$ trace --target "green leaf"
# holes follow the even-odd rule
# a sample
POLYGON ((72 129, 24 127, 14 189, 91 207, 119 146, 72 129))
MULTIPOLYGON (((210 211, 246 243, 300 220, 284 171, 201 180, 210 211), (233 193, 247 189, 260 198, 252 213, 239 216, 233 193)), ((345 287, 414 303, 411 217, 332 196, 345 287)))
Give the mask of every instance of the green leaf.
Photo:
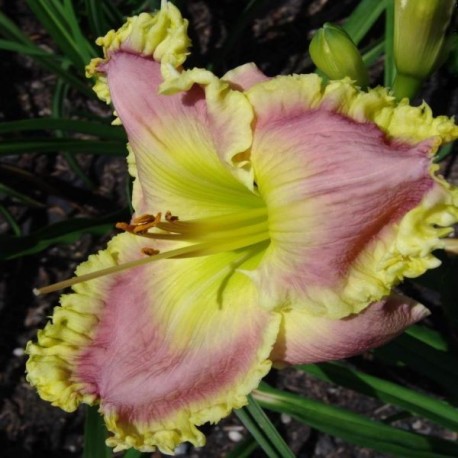
POLYGON ((351 37, 355 44, 358 44, 364 37, 386 8, 386 0, 362 0, 344 23, 343 27, 351 37))
POLYGON ((442 335, 438 332, 425 326, 421 325, 414 325, 407 328, 405 332, 408 335, 428 345, 437 350, 447 352, 449 351, 449 346, 447 342, 442 335))
POLYGON ((16 236, 21 236, 21 229, 20 227, 13 216, 6 207, 1 204, 0 205, 0 213, 5 219, 8 223, 16 236))
POLYGON ((364 50, 363 50, 362 54, 362 58, 364 63, 367 67, 369 67, 374 64, 377 60, 383 53, 385 49, 385 44, 384 40, 380 40, 379 42, 364 50))
POLYGON ((396 365, 406 365, 411 369, 434 381, 444 388, 458 401, 458 387, 456 382, 458 379, 458 358, 450 352, 446 352, 437 349, 415 336, 406 333, 400 336, 391 342, 380 348, 374 351, 374 355, 378 358, 396 365))
POLYGON ((116 126, 94 121, 86 121, 70 119, 45 117, 43 118, 37 118, 6 122, 0 122, 0 134, 48 130, 52 131, 59 130, 67 132, 86 134, 112 140, 118 140, 123 142, 127 142, 127 137, 123 127, 116 126))
POLYGON ((62 57, 54 54, 52 54, 37 47, 26 44, 20 43, 10 40, 4 40, 0 39, 0 49, 26 55, 45 58, 52 58, 57 62, 61 62, 66 59, 62 57))
POLYGON ((73 5, 73 0, 63 0, 63 6, 62 10, 63 14, 71 28, 72 36, 73 39, 76 43, 79 49, 80 54, 83 59, 84 66, 87 65, 92 58, 97 56, 97 52, 94 47, 92 43, 86 38, 86 34, 81 29, 78 18, 75 12, 73 5))
POLYGON ((84 79, 84 82, 79 78, 75 76, 63 66, 55 62, 49 58, 43 58, 37 55, 36 59, 37 63, 38 63, 47 70, 55 74, 60 78, 68 83, 73 87, 89 98, 92 99, 97 99, 95 92, 89 87, 86 79, 84 79))
POLYGON ((14 41, 27 45, 33 44, 31 40, 25 35, 17 25, 4 14, 0 10, 0 33, 7 38, 14 41))
POLYGON ((239 419, 245 426, 253 437, 269 458, 294 458, 294 455, 267 416, 253 397, 249 394, 248 399, 248 405, 241 409, 234 411, 239 419))
POLYGON ((41 208, 46 207, 43 203, 36 200, 22 193, 3 183, 0 183, 0 195, 6 195, 19 201, 24 204, 32 207, 41 208))
POLYGON ((336 363, 323 363, 318 365, 313 364, 309 365, 298 366, 298 368, 322 380, 334 383, 391 404, 398 406, 411 412, 429 419, 451 430, 458 431, 458 410, 444 402, 430 397, 388 381, 378 378, 336 363))
POLYGON ((385 44, 385 55, 384 78, 384 85, 389 88, 392 87, 395 77, 396 72, 394 60, 394 0, 386 0, 385 44))
MULTIPOLYGON (((124 15, 116 5, 111 1, 103 1, 101 8, 103 10, 109 24, 108 29, 113 28, 118 28, 124 21, 124 15)), ((133 11, 131 8, 129 11, 133 11)))
POLYGON ((104 12, 105 12, 104 8, 101 8, 101 0, 85 0, 86 9, 88 16, 89 21, 89 25, 94 36, 99 37, 105 34, 109 28, 107 24, 104 12))
POLYGON ((342 408, 332 406, 294 394, 272 388, 263 383, 259 390, 255 391, 253 395, 257 399, 261 406, 277 412, 283 412, 293 416, 299 420, 323 432, 343 439, 348 442, 356 445, 373 449, 385 453, 406 458, 450 458, 458 456, 458 444, 432 437, 424 436, 399 429, 370 419, 342 408))
POLYGON ((236 22, 231 29, 229 34, 225 42, 215 58, 212 67, 216 67, 222 64, 225 60, 227 56, 234 48, 239 41, 245 29, 253 19, 257 11, 267 0, 249 0, 242 13, 238 18, 236 22))
POLYGON ((270 442, 264 435, 262 429, 258 425, 252 418, 244 408, 237 410, 234 412, 240 421, 247 429, 265 453, 268 458, 281 458, 281 455, 279 455, 270 442))
POLYGON ((62 4, 56 0, 26 0, 29 7, 62 51, 83 74, 85 64, 89 63, 89 60, 84 43, 78 43, 77 38, 72 35, 72 29, 73 25, 72 21, 67 18, 62 4))
POLYGON ((96 406, 91 406, 93 407, 86 406, 86 414, 84 440, 83 458, 110 458, 113 456, 112 449, 105 445, 105 441, 107 437, 107 430, 101 416, 98 412, 96 406))
POLYGON ((246 408, 257 424, 268 438, 282 458, 294 458, 294 455, 285 442, 280 434, 254 398, 250 394, 248 397, 249 402, 246 408))
POLYGON ((103 235, 112 231, 116 222, 130 219, 130 212, 126 209, 98 218, 77 218, 52 224, 37 231, 30 235, 18 237, 4 235, 0 236, 0 259, 5 260, 11 259, 40 252, 51 245, 63 243, 72 243, 76 241, 80 238, 82 233, 88 233, 96 235, 103 235))
POLYGON ((226 456, 226 458, 251 458, 252 454, 259 446, 255 440, 254 440, 253 436, 249 435, 248 437, 236 445, 226 456))
POLYGON ((47 70, 57 75, 66 81, 79 91, 91 98, 96 98, 95 93, 90 89, 86 83, 63 68, 60 63, 68 59, 67 57, 61 57, 43 50, 32 42, 7 16, 0 12, 0 33, 5 37, 10 40, 9 44, 3 40, 4 49, 10 51, 21 52, 31 56, 39 64, 47 70), (17 49, 11 44, 16 41, 18 44, 17 49))
POLYGON ((55 153, 60 151, 107 155, 122 156, 127 155, 125 142, 115 141, 83 140, 81 139, 68 139, 52 138, 50 139, 31 140, 3 141, 0 145, 0 155, 10 155, 26 153, 55 153))
POLYGON ((151 453, 143 453, 135 449, 129 449, 128 451, 124 453, 123 458, 149 458, 151 457, 151 453))
MULTIPOLYGON (((65 116, 66 108, 65 102, 67 98, 69 88, 68 84, 61 80, 58 80, 53 94, 51 111, 53 118, 61 118, 65 116)), ((66 152, 63 154, 70 168, 76 176, 78 176, 88 189, 94 189, 95 187, 91 180, 81 168, 77 159, 73 154, 66 152)), ((54 132, 55 137, 60 138, 64 138, 68 135, 59 129, 54 132)))
POLYGON ((442 161, 450 155, 453 149, 453 147, 454 143, 449 143, 443 146, 442 146, 438 152, 434 157, 434 162, 437 163, 442 161))
POLYGON ((0 134, 47 130, 53 131, 58 130, 75 133, 80 133, 97 136, 103 138, 127 142, 127 137, 124 130, 120 126, 116 126, 94 121, 87 121, 70 119, 45 117, 43 118, 37 118, 6 122, 0 122, 0 134))

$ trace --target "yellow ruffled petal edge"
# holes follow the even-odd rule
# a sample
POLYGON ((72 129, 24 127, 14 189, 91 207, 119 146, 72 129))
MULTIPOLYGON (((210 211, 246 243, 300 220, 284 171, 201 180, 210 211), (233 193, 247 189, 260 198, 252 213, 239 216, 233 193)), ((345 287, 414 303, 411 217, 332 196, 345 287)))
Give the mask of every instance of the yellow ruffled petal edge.
POLYGON ((246 373, 244 378, 238 381, 237 385, 212 399, 213 405, 196 411, 184 410, 168 419, 155 423, 153 428, 147 423, 141 424, 137 422, 128 429, 125 424, 120 423, 115 412, 103 412, 107 429, 114 435, 105 441, 116 452, 131 448, 146 452, 156 451, 156 446, 162 453, 173 454, 177 446, 184 442, 189 442, 198 447, 204 446, 206 442, 205 437, 196 427, 205 423, 216 423, 230 414, 232 410, 241 408, 248 403, 247 398, 248 394, 258 387, 260 380, 271 370, 272 362, 268 359, 277 336, 280 323, 280 315, 278 314, 265 329, 264 340, 259 347, 257 358, 259 362, 251 371, 246 373))
MULTIPOLYGON (((434 187, 417 206, 406 214, 399 223, 388 226, 373 242, 369 243, 360 255, 355 259, 350 270, 339 287, 331 289, 308 289, 306 304, 300 302, 292 304, 293 308, 301 308, 311 303, 326 304, 326 310, 315 311, 317 315, 335 319, 341 319, 364 310, 367 306, 388 296, 393 288, 405 278, 414 278, 424 274, 427 270, 438 267, 442 262, 433 254, 434 250, 445 248, 445 238, 453 232, 452 225, 458 223, 458 188, 452 186, 440 177, 434 176, 435 183, 434 187)), ((431 168, 432 174, 437 166, 433 165, 431 168)))
POLYGON ((164 2, 161 8, 158 12, 152 14, 144 13, 127 19, 123 26, 117 30, 111 30, 103 37, 98 38, 96 43, 103 47, 104 58, 93 58, 86 68, 86 76, 95 78, 94 90, 99 98, 109 104, 111 99, 106 76, 98 71, 98 66, 110 59, 110 54, 121 49, 144 56, 148 56, 161 63, 161 70, 165 78, 170 72, 182 65, 186 58, 190 44, 190 40, 187 34, 188 21, 182 17, 180 12, 172 3, 164 2))
MULTIPOLYGON (((95 396, 89 393, 85 384, 73 378, 73 371, 76 359, 84 350, 85 346, 91 342, 98 322, 98 318, 104 306, 103 298, 112 281, 111 277, 104 277, 91 281, 73 286, 76 293, 61 296, 60 307, 56 307, 53 312, 52 321, 47 324, 43 330, 38 331, 36 344, 29 340, 26 349, 29 358, 26 364, 27 381, 36 388, 41 398, 68 412, 74 411, 81 402, 92 404, 97 401, 95 396)), ((114 265, 113 256, 107 249, 95 255, 91 255, 88 260, 77 268, 76 275, 83 275, 84 273, 103 269, 114 265)))
MULTIPOLYGON (((440 177, 434 176, 437 185, 429 192, 417 207, 407 213, 398 224, 388 228, 377 241, 369 245, 356 260, 354 266, 346 280, 341 297, 346 304, 352 304, 353 313, 363 310, 368 304, 379 300, 389 294, 393 287, 405 278, 414 278, 420 276, 428 270, 439 266, 440 262, 431 252, 445 247, 444 239, 453 231, 452 225, 458 222, 458 189, 451 186, 440 177)), ((431 166, 432 174, 437 166, 431 166)))
MULTIPOLYGON (((431 252, 446 247, 443 238, 453 232, 452 225, 458 223, 458 189, 437 175, 439 166, 433 163, 429 169, 435 184, 417 206, 406 214, 398 224, 389 225, 357 258, 339 288, 307 290, 307 301, 326 304, 326 316, 333 319, 339 319, 362 310, 390 294, 391 289, 406 277, 413 278, 421 275, 429 269, 439 266, 440 262, 431 252)), ((246 93, 248 98, 255 107, 255 116, 268 116, 272 107, 269 92, 275 93, 276 104, 280 98, 284 111, 294 107, 329 110, 363 123, 375 123, 385 134, 387 139, 414 144, 430 139, 432 157, 442 144, 458 139, 458 128, 452 119, 445 116, 433 117, 431 110, 425 103, 418 107, 409 106, 406 98, 399 103, 391 96, 386 88, 379 87, 368 92, 362 92, 348 79, 332 81, 326 85, 318 75, 292 75, 277 77, 251 87, 246 93)), ((295 307, 305 306, 298 302, 295 307)))
POLYGON ((444 116, 433 117, 430 107, 425 102, 416 108, 409 105, 408 99, 404 99, 399 102, 390 94, 387 88, 380 87, 364 92, 354 85, 349 78, 324 84, 319 75, 311 74, 309 75, 300 75, 280 76, 254 86, 247 91, 248 96, 262 112, 263 105, 268 109, 269 101, 265 93, 272 92, 283 93, 288 106, 291 93, 300 93, 297 103, 312 109, 320 107, 349 117, 359 122, 374 122, 390 139, 394 138, 411 143, 416 143, 432 137, 437 137, 441 141, 437 144, 450 142, 458 138, 458 127, 451 118, 444 116))
MULTIPOLYGON (((55 308, 52 319, 38 334, 37 343, 28 342, 26 352, 29 356, 26 366, 28 382, 36 388, 41 398, 68 412, 75 411, 81 402, 91 405, 101 405, 99 412, 103 414, 107 428, 114 435, 107 439, 106 443, 118 452, 132 447, 144 452, 152 452, 157 448, 163 453, 172 454, 178 445, 187 441, 198 447, 205 445, 205 436, 195 427, 208 422, 215 423, 235 409, 240 408, 247 404, 247 395, 257 387, 261 379, 269 372, 272 364, 269 357, 280 326, 280 314, 273 313, 272 318, 266 327, 256 355, 256 363, 235 385, 211 399, 212 405, 192 411, 185 409, 181 412, 163 420, 156 420, 153 427, 149 423, 128 425, 119 422, 116 413, 104 410, 103 401, 93 394, 85 383, 75 377, 74 372, 78 356, 83 353, 95 334, 100 316, 105 306, 104 298, 112 282, 116 280, 115 276, 108 276, 78 284, 73 287, 75 292, 61 297, 61 306, 55 308)), ((83 275, 119 264, 120 253, 125 247, 125 239, 128 234, 121 234, 110 241, 107 248, 94 255, 77 267, 77 275, 83 275)))
MULTIPOLYGON (((431 252, 445 247, 443 238, 453 232, 452 226, 458 222, 458 189, 447 182, 438 174, 439 166, 433 163, 430 167, 430 173, 435 183, 433 187, 418 205, 404 216, 400 222, 387 229, 380 239, 372 244, 356 259, 355 266, 346 280, 341 296, 345 303, 353 305, 354 313, 362 310, 370 303, 377 301, 389 294, 392 288, 406 277, 411 278, 418 277, 428 270, 439 266, 440 262, 431 252)), ((407 98, 397 103, 385 88, 380 87, 368 92, 361 92, 348 81, 344 80, 330 83, 325 89, 321 103, 327 104, 330 100, 338 106, 336 111, 360 122, 373 122, 391 139, 415 143, 432 138, 430 155, 434 155, 442 144, 455 140, 458 136, 458 128, 452 119, 445 116, 433 117, 430 107, 425 103, 418 107, 409 106, 407 98)))

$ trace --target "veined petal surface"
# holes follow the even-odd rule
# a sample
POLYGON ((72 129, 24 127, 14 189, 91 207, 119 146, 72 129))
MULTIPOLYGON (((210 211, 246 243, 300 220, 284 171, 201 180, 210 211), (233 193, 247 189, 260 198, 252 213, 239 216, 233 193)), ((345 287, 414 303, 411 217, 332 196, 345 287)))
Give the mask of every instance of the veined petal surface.
POLYGON ((429 312, 425 307, 411 299, 398 295, 393 295, 385 300, 372 304, 358 314, 335 320, 310 314, 306 309, 292 309, 282 312, 282 321, 278 338, 275 346, 270 357, 276 365, 293 364, 306 364, 347 358, 382 345, 397 336, 408 326, 428 316, 429 312))
POLYGON ((174 5, 164 2, 160 11, 131 18, 118 31, 112 31, 96 42, 103 46, 105 59, 93 59, 87 70, 88 75, 96 78, 95 90, 101 99, 113 103, 118 122, 122 122, 128 134, 130 151, 129 171, 136 178, 133 191, 133 206, 138 214, 170 210, 186 219, 217 214, 234 212, 240 209, 260 205, 258 197, 245 189, 253 190, 253 174, 245 155, 251 144, 253 112, 249 103, 240 91, 232 90, 229 83, 218 79, 211 72, 200 69, 183 71, 181 67, 185 59, 190 42, 186 32, 187 22, 174 5))
MULTIPOLYGON (((270 368, 269 355, 277 335, 280 317, 259 307, 256 289, 248 278, 235 269, 258 262, 259 248, 251 251, 231 252, 197 258, 161 261, 98 280, 79 284, 74 287, 75 293, 63 297, 62 306, 54 313, 54 323, 47 326, 39 337, 38 343, 29 345, 29 380, 35 384, 42 395, 52 392, 52 403, 72 411, 80 401, 98 403, 113 436, 107 442, 118 450, 133 447, 147 452, 157 448, 170 454, 179 443, 187 441, 201 447, 206 440, 196 426, 209 421, 215 422, 246 403, 246 395, 255 388, 270 368), (82 327, 78 326, 78 316, 93 317, 82 327)), ((122 234, 111 241, 107 249, 94 256, 77 270, 80 275, 108 266, 137 259, 146 242, 131 234, 122 234)))
POLYGON ((261 205, 261 200, 231 173, 230 166, 222 161, 218 151, 232 148, 231 142, 236 143, 241 152, 248 147, 251 141, 251 109, 243 95, 235 91, 231 94, 237 97, 236 101, 228 103, 223 118, 227 123, 216 125, 209 114, 205 90, 196 84, 186 92, 167 95, 159 94, 159 86, 163 82, 160 70, 160 64, 147 58, 128 53, 119 52, 112 55, 103 68, 107 75, 108 84, 115 108, 127 132, 135 164, 134 207, 138 214, 168 209, 185 219, 235 212, 242 208, 261 205))
POLYGON ((254 86, 246 92, 255 110, 256 119, 251 159, 259 192, 268 210, 271 244, 258 269, 248 273, 259 285, 262 303, 269 308, 305 307, 313 314, 341 318, 360 311, 388 294, 393 286, 405 276, 416 276, 439 264, 430 251, 441 246, 438 238, 450 232, 449 226, 458 219, 457 197, 456 190, 450 191, 432 173, 431 156, 450 131, 442 138, 438 129, 435 136, 411 143, 402 139, 391 137, 371 120, 378 104, 384 110, 392 101, 377 91, 369 97, 362 95, 350 84, 344 81, 324 87, 316 75, 277 77, 254 86))

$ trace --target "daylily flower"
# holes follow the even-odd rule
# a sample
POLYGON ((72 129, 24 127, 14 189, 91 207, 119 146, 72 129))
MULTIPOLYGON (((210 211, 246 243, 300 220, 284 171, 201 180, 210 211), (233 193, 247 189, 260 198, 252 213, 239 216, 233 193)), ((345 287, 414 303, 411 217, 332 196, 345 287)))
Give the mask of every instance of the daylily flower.
POLYGON ((147 452, 157 448, 169 454, 184 440, 201 447, 206 439, 196 426, 217 421, 247 403, 247 396, 274 364, 281 365, 344 358, 381 344, 429 313, 422 305, 391 291, 405 277, 414 277, 440 264, 431 251, 445 247, 453 224, 458 220, 458 192, 441 178, 431 160, 439 145, 458 137, 458 128, 446 117, 433 118, 427 105, 416 108, 395 101, 384 88, 361 93, 348 79, 324 85, 317 75, 266 77, 252 63, 236 68, 220 79, 204 69, 183 70, 188 44, 185 21, 174 6, 164 1, 160 11, 154 15, 142 14, 99 40, 106 57, 92 61, 87 73, 96 78, 95 90, 104 101, 111 102, 129 137, 129 171, 135 178, 133 193, 134 220, 117 226, 125 231, 113 239, 106 248, 78 267, 76 278, 37 292, 73 285, 73 293, 62 296, 51 321, 38 335, 38 343, 28 343, 28 380, 37 387, 41 397, 70 412, 81 403, 98 404, 112 435, 107 442, 118 450, 133 447, 147 452))

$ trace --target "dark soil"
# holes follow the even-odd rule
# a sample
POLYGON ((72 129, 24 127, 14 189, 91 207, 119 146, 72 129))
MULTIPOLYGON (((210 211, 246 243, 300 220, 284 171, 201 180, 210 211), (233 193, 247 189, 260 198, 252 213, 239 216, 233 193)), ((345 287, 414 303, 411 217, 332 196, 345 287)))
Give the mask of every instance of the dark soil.
MULTIPOLYGON (((0 286, 0 455, 5 458, 57 458, 82 456, 84 411, 68 415, 40 400, 34 390, 25 381, 23 347, 44 324, 57 302, 57 295, 35 298, 32 293, 32 287, 53 282, 70 276, 77 264, 105 245, 111 234, 100 237, 86 235, 73 244, 52 247, 42 253, 7 262, 3 265, 0 286)), ((218 53, 247 3, 241 0, 191 0, 182 2, 184 15, 191 19, 190 31, 194 45, 190 65, 206 66, 210 61, 215 63, 215 71, 220 74, 237 65, 254 60, 269 76, 281 73, 304 73, 312 69, 307 50, 311 33, 326 21, 338 22, 353 10, 358 1, 298 0, 266 1, 251 19, 240 39, 224 61, 218 61, 218 53)), ((78 161, 95 186, 91 192, 73 172, 62 155, 31 154, 2 158, 0 165, 0 180, 6 182, 20 169, 59 189, 59 194, 30 182, 29 193, 41 205, 25 206, 10 198, 3 202, 18 220, 25 234, 49 223, 81 216, 100 216, 126 206, 126 168, 123 159, 100 157, 79 156, 78 161)), ((43 71, 29 58, 0 51, 0 121, 49 115, 55 78, 43 71)), ((397 412, 394 408, 336 386, 320 382, 292 368, 269 375, 274 385, 359 412, 372 418, 383 419, 397 412)), ((385 456, 372 451, 352 446, 305 426, 286 416, 273 416, 279 428, 298 457, 347 457, 364 458, 385 456)), ((208 437, 208 445, 200 450, 184 446, 178 451, 181 456, 205 458, 223 457, 247 434, 234 415, 215 426, 205 427, 208 437)), ((432 77, 422 94, 431 105, 435 113, 452 115, 457 111, 458 97, 455 78, 444 70, 432 77)), ((36 42, 46 46, 54 46, 23 1, 0 0, 0 8, 11 18, 36 42)), ((399 426, 426 433, 434 432, 450 439, 457 439, 424 421, 403 421, 399 426)), ((80 109, 110 116, 105 107, 75 97, 72 110, 80 109)), ((450 159, 445 170, 457 180, 457 168, 450 159)), ((373 71, 373 82, 381 83, 381 64, 373 71)), ((9 224, 0 217, 0 232, 10 232, 9 224)), ((252 456, 264 456, 260 451, 252 456)))

